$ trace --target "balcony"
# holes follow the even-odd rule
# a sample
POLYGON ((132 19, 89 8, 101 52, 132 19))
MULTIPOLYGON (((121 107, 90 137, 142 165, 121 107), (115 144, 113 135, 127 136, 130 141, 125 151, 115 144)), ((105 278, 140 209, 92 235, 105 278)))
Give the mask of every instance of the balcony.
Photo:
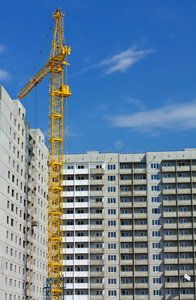
POLYGON ((164 247, 164 252, 167 253, 178 252, 178 250, 177 246, 173 247, 164 247))
POLYGON ((87 236, 76 236, 75 238, 75 242, 89 242, 89 237, 87 236))
POLYGON ((103 300, 104 298, 104 296, 100 295, 90 295, 90 300, 103 300))
MULTIPOLYGON (((75 231, 88 231, 89 227, 89 225, 85 224, 87 225, 75 225, 75 231)), ((68 229, 67 230, 68 232, 68 229)))
POLYGON ((141 253, 146 253, 144 254, 148 253, 148 248, 146 247, 144 248, 136 247, 135 246, 134 251, 136 254, 141 253))
POLYGON ((93 254, 91 253, 99 254, 103 254, 104 252, 104 248, 90 248, 90 253, 93 254))
POLYGON ((177 190, 178 195, 179 194, 184 194, 182 195, 186 194, 190 194, 191 193, 191 189, 189 188, 181 188, 183 189, 179 188, 177 190))
POLYGON ((188 229, 191 229, 192 227, 192 223, 190 222, 186 222, 188 223, 179 223, 179 229, 186 229, 184 228, 188 229))
POLYGON ((134 179, 133 181, 133 185, 146 185, 147 183, 146 179, 134 179))
POLYGON ((83 185, 88 186, 89 184, 89 180, 87 179, 83 179, 85 180, 75 180, 75 186, 85 186, 83 185))
POLYGON ((192 212, 190 211, 182 211, 181 213, 181 210, 178 214, 179 217, 192 217, 192 212))
POLYGON ((193 252, 193 247, 191 246, 185 247, 181 247, 180 245, 179 250, 180 252, 184 252, 185 253, 189 252, 193 252))
POLYGON ((75 174, 89 174, 89 169, 88 168, 85 168, 81 169, 75 169, 75 174))
POLYGON ((104 277, 104 272, 102 271, 90 271, 90 277, 104 277))
POLYGON ((189 165, 187 166, 177 166, 177 172, 186 172, 190 171, 190 166, 189 165))
POLYGON ((176 183, 176 178, 174 177, 163 177, 162 179, 162 183, 165 184, 167 184, 176 183))
POLYGON ((95 180, 97 179, 91 179, 90 181, 90 185, 104 185, 104 183, 103 179, 95 180))
POLYGON ((177 224, 175 223, 164 223, 163 225, 163 229, 177 229, 177 224))
POLYGON ((79 214, 75 213, 75 220, 80 219, 88 219, 89 218, 89 214, 87 213, 81 213, 79 214))
POLYGON ((120 271, 120 277, 129 277, 127 278, 132 277, 133 277, 133 271, 120 271))
POLYGON ((124 220, 127 219, 132 219, 133 218, 133 214, 132 213, 124 214, 121 213, 120 216, 120 218, 124 220))
POLYGON ((172 264, 178 264, 178 258, 166 259, 168 258, 164 259, 164 264, 172 265, 170 264, 174 265, 172 264))
POLYGON ((147 191, 145 190, 134 190, 133 193, 134 196, 142 196, 142 197, 147 195, 147 191))
POLYGON ((175 211, 171 212, 163 212, 163 218, 176 218, 177 216, 177 212, 175 211))
POLYGON ((191 182, 191 178, 189 177, 178 177, 177 180, 178 183, 190 183, 191 182))
POLYGON ((91 213, 90 215, 90 219, 103 219, 104 218, 104 214, 102 213, 91 213))
POLYGON ((101 265, 99 266, 104 265, 104 261, 102 258, 101 260, 97 259, 91 259, 90 261, 90 265, 101 265))
POLYGON ((90 230, 93 231, 103 231, 103 225, 97 224, 91 224, 90 226, 90 230))
POLYGON ((164 235, 164 241, 177 241, 177 235, 164 235))
POLYGON ((90 170, 90 174, 93 174, 91 175, 96 174, 102 174, 103 175, 105 170, 102 168, 91 168, 90 170))
POLYGON ((124 231, 123 230, 125 231, 130 230, 132 230, 133 226, 131 225, 120 225, 120 230, 124 231))
POLYGON ((148 275, 148 271, 135 271, 135 277, 147 277, 148 275))
MULTIPOLYGON (((133 289, 133 283, 128 283, 124 284, 126 283, 121 283, 120 288, 123 289, 133 289)), ((121 300, 122 295, 120 298, 121 300)))
POLYGON ((136 259, 135 261, 135 265, 148 265, 148 260, 146 259, 136 259))
POLYGON ((134 202, 134 205, 132 205, 136 208, 146 208, 147 206, 147 202, 134 202))
POLYGON ((129 265, 133 265, 133 260, 132 259, 126 260, 122 260, 121 258, 120 263, 120 265, 124 265, 122 266, 127 265, 125 266, 129 265))
POLYGON ((128 197, 132 196, 132 191, 131 190, 129 191, 120 191, 120 197, 128 197))
POLYGON ((147 230, 147 224, 142 225, 144 224, 137 224, 135 225, 134 226, 134 230, 147 230))
POLYGON ((147 214, 145 213, 134 213, 134 219, 147 219, 147 214))
POLYGON ((175 166, 162 166, 162 172, 170 173, 171 172, 175 172, 176 170, 175 166))
POLYGON ((188 241, 189 239, 189 241, 193 239, 193 238, 192 234, 187 234, 189 235, 179 235, 179 240, 182 241, 188 241))
MULTIPOLYGON (((93 289, 104 289, 104 284, 102 283, 90 283, 90 288, 93 289)), ((92 296, 92 295, 91 294, 91 296, 92 296)))
POLYGON ((146 172, 146 168, 134 168, 133 171, 134 174, 145 174, 146 172))
POLYGON ((133 248, 120 248, 120 253, 123 254, 128 254, 133 253, 133 248))
POLYGON ((133 238, 132 236, 124 236, 126 237, 121 236, 120 238, 120 242, 132 242, 133 238))
POLYGON ((176 200, 163 200, 163 206, 176 206, 176 200))
POLYGON ((165 282, 165 288, 171 289, 172 288, 179 288, 180 287, 180 283, 178 282, 165 282))
POLYGON ((131 174, 132 173, 132 169, 130 168, 126 168, 128 169, 120 169, 120 175, 123 174, 131 174))
POLYGON ((148 241, 148 237, 146 236, 135 236, 134 239, 135 242, 147 242, 148 241))
POLYGON ((170 277, 174 276, 178 276, 178 270, 165 270, 164 272, 164 276, 170 277))
POLYGON ((121 186, 132 185, 132 180, 131 179, 129 180, 120 180, 119 183, 121 186))
MULTIPOLYGON (((185 258, 187 259, 180 258, 180 264, 193 264, 193 258, 185 258)), ((188 270, 187 271, 188 273, 188 270)))
POLYGON ((148 289, 148 283, 136 283, 135 286, 136 289, 148 289))
POLYGON ((90 196, 93 197, 103 197, 104 195, 104 194, 103 190, 98 190, 100 191, 95 190, 91 190, 90 192, 90 196))
POLYGON ((176 193, 176 189, 174 188, 172 189, 163 189, 162 192, 163 195, 175 195, 176 193))
POLYGON ((90 202, 90 208, 99 208, 97 207, 102 208, 103 208, 103 202, 90 202))
POLYGON ((133 205, 132 202, 120 202, 120 208, 132 208, 133 205))
POLYGON ((104 237, 102 236, 90 236, 90 242, 103 242, 104 241, 104 237))

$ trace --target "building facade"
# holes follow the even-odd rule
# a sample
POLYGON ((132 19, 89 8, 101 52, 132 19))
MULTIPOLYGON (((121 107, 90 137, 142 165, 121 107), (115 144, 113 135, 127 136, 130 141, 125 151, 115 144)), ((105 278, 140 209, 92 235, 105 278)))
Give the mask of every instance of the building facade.
POLYGON ((64 221, 64 274, 66 278, 66 300, 102 300, 106 299, 117 300, 185 299, 196 299, 196 273, 195 269, 196 211, 196 149, 188 149, 183 151, 163 152, 150 152, 143 154, 102 154, 93 151, 83 155, 69 155, 64 170, 64 221))
POLYGON ((43 299, 43 288, 47 275, 47 184, 48 180, 47 175, 47 148, 44 143, 44 137, 39 129, 34 130, 30 130, 25 116, 26 112, 19 100, 12 100, 2 86, 0 86, 0 233, 0 299, 5 300, 38 300, 43 299))

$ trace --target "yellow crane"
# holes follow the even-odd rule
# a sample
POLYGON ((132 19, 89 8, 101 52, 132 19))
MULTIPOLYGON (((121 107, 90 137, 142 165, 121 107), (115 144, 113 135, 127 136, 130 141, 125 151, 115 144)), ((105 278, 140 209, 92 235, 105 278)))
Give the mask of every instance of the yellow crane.
POLYGON ((63 103, 71 94, 67 81, 66 74, 65 79, 66 84, 64 84, 64 74, 63 70, 65 66, 69 65, 67 62, 67 56, 70 55, 70 47, 67 47, 64 38, 64 14, 57 8, 52 17, 54 18, 55 22, 52 44, 49 61, 46 64, 30 81, 18 95, 19 100, 23 98, 49 73, 49 131, 48 154, 48 275, 47 298, 49 300, 57 300, 64 299, 64 287, 63 268, 63 233, 62 229, 63 225, 63 110, 63 103))

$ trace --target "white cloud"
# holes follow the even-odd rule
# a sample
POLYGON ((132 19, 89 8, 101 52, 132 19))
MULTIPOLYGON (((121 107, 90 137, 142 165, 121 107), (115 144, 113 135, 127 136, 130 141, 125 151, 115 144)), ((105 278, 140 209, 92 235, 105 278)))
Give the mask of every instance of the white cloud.
POLYGON ((186 130, 196 128, 196 99, 191 102, 187 103, 180 103, 170 104, 160 108, 157 108, 145 111, 132 114, 121 115, 113 116, 114 117, 108 116, 107 118, 110 122, 113 127, 117 127, 134 129, 140 131, 156 131, 161 129, 181 131, 182 130, 186 130))
POLYGON ((142 110, 144 110, 145 106, 143 102, 144 101, 142 101, 138 99, 130 98, 126 97, 126 101, 131 104, 133 104, 137 106, 142 110))
POLYGON ((6 47, 1 44, 0 45, 0 53, 1 53, 5 51, 6 47))
POLYGON ((103 69, 103 73, 108 75, 118 71, 123 73, 127 71, 132 65, 145 57, 150 54, 156 51, 151 49, 143 50, 139 50, 138 51, 136 47, 132 47, 127 50, 120 53, 104 60, 96 64, 90 66, 72 75, 73 76, 83 73, 89 70, 97 68, 101 68, 103 69))
POLYGON ((0 80, 2 81, 6 81, 10 80, 11 76, 9 73, 10 72, 5 71, 7 70, 0 69, 0 80))
POLYGON ((132 47, 127 50, 108 59, 102 61, 96 66, 106 66, 105 70, 105 74, 110 74, 117 71, 124 72, 126 72, 133 64, 142 59, 149 54, 155 51, 151 49, 145 50, 138 50, 134 47, 132 47))

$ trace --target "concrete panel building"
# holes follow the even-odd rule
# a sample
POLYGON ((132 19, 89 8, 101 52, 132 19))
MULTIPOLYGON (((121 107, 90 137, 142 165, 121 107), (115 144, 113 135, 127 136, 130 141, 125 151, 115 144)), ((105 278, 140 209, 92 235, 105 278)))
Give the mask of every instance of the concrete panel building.
POLYGON ((25 110, 19 100, 12 100, 3 87, 0 85, 0 299, 3 300, 38 300, 43 299, 43 286, 46 281, 47 273, 47 183, 47 148, 44 142, 44 137, 39 129, 31 130, 26 119, 25 110))
POLYGON ((185 299, 196 299, 196 272, 195 268, 196 260, 195 256, 196 226, 196 149, 187 149, 183 151, 163 152, 150 152, 143 154, 102 154, 98 152, 92 152, 82 155, 69 155, 64 170, 64 229, 64 274, 66 277, 66 300, 103 300, 107 299, 118 300, 185 299))

